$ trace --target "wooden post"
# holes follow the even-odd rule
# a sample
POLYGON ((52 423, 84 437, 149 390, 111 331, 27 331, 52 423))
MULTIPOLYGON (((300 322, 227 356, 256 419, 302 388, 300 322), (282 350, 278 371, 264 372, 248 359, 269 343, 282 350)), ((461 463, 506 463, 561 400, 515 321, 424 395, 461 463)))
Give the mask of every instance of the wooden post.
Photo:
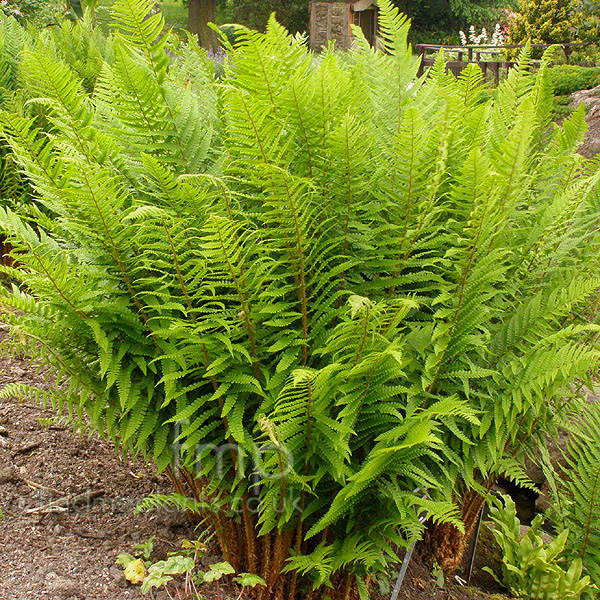
POLYGON ((499 75, 500 63, 498 62, 493 62, 495 63, 491 63, 495 66, 493 68, 496 86, 497 85, 499 84, 499 75))
POLYGON ((418 55, 420 59, 419 68, 417 73, 417 77, 421 77, 423 75, 424 71, 424 64, 425 60, 426 50, 423 46, 419 45, 417 46, 418 50, 418 55))
POLYGON ((569 64, 570 64, 570 57, 572 50, 570 46, 566 45, 564 45, 563 48, 566 58, 566 63, 569 64))
POLYGON ((472 62, 473 60, 473 48, 469 47, 468 52, 468 62, 472 62))

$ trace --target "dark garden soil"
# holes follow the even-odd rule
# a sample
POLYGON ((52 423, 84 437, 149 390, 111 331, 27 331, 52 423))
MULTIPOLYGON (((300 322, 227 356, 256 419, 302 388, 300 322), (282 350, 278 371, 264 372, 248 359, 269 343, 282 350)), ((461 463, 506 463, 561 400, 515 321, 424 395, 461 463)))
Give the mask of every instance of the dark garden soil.
MULTIPOLYGON (((10 399, 0 401, 0 600, 123 600, 142 597, 138 590, 125 582, 121 569, 114 564, 116 556, 155 535, 156 560, 164 558, 168 552, 179 549, 181 540, 194 537, 195 533, 182 514, 164 511, 134 515, 132 511, 143 498, 154 492, 169 493, 171 489, 166 478, 156 475, 151 465, 125 463, 115 453, 113 446, 93 435, 81 435, 39 406, 10 399), (44 507, 51 502, 67 497, 77 497, 83 494, 98 496, 70 510, 49 513, 44 507)), ((417 559, 412 564, 400 598, 404 600, 464 600, 500 598, 483 592, 479 589, 454 586, 440 588, 417 559)), ((0 388, 11 382, 47 386, 47 374, 18 357, 0 359, 0 388)), ((207 600, 237 599, 237 592, 213 589, 204 591, 207 600)), ((476 582, 491 594, 496 589, 492 579, 485 575, 476 582)), ((206 562, 215 562, 219 557, 206 557, 206 562)), ((167 596, 159 592, 154 598, 161 600, 167 596)), ((0 341, 6 337, 6 332, 0 330, 0 341)), ((481 572, 477 564, 476 577, 481 572)), ((390 598, 388 593, 379 598, 390 598)))

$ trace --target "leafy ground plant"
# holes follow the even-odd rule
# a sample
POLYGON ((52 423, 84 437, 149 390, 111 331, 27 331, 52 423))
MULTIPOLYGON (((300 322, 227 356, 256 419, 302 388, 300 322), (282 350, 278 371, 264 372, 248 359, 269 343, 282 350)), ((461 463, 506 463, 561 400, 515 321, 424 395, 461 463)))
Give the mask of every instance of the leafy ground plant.
POLYGON ((489 568, 485 567, 500 584, 506 586, 512 595, 528 600, 578 600, 585 593, 591 593, 594 588, 590 583, 590 576, 582 576, 583 567, 581 558, 574 559, 565 566, 564 550, 569 536, 569 530, 565 529, 551 542, 547 544, 543 541, 540 532, 544 517, 540 515, 536 516, 530 528, 524 536, 521 535, 521 524, 516 515, 516 506, 508 496, 503 496, 502 501, 491 507, 490 514, 494 527, 492 532, 502 551, 502 575, 499 579, 489 568))
MULTIPOLYGON (((199 541, 182 540, 182 551, 169 554, 166 560, 152 562, 153 544, 153 538, 146 543, 134 546, 135 556, 125 552, 117 557, 117 563, 123 567, 126 580, 135 585, 141 585, 141 593, 147 593, 155 588, 161 588, 165 590, 170 598, 177 598, 181 600, 201 598, 202 584, 211 584, 218 581, 225 576, 235 575, 235 569, 227 562, 212 563, 206 571, 199 570, 198 560, 208 551, 206 545, 199 541), (180 581, 175 580, 178 576, 180 581)), ((240 599, 245 590, 267 585, 259 576, 247 573, 241 573, 231 579, 241 587, 240 599)))
POLYGON ((218 83, 204 51, 165 35, 163 18, 148 0, 118 0, 114 6, 116 29, 112 60, 104 60, 91 97, 65 59, 34 47, 24 53, 21 69, 28 93, 27 113, 1 113, 2 134, 44 211, 0 210, 0 225, 14 248, 15 267, 2 269, 14 285, 0 290, 3 312, 17 346, 56 368, 58 385, 51 392, 12 385, 1 393, 50 401, 113 439, 124 454, 143 454, 169 475, 180 497, 192 502, 215 532, 226 560, 237 573, 256 573, 268 585, 252 590, 253 598, 346 600, 369 595, 370 581, 397 561, 397 549, 423 537, 441 569, 453 573, 487 493, 499 475, 526 483, 520 457, 579 406, 574 380, 585 381, 600 357, 593 343, 598 327, 576 313, 598 289, 598 166, 574 154, 586 127, 581 110, 551 131, 552 90, 548 78, 549 54, 534 75, 528 50, 491 100, 484 97, 480 69, 468 67, 458 79, 446 73, 442 58, 423 78, 407 41, 409 22, 386 0, 379 1, 383 52, 372 48, 358 30, 356 49, 345 55, 332 49, 317 57, 272 19, 265 34, 241 28, 218 83))

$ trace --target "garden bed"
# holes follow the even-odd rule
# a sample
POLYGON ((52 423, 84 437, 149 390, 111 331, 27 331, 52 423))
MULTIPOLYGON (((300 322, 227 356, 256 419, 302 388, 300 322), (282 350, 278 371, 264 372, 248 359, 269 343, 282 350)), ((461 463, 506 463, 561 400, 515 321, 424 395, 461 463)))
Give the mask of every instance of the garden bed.
MULTIPOLYGON (((155 535, 156 558, 163 558, 168 552, 179 548, 181 539, 194 537, 194 530, 180 513, 164 511, 134 516, 133 510, 144 497, 155 492, 171 492, 170 485, 164 476, 157 476, 152 466, 139 462, 133 466, 122 461, 116 454, 113 446, 94 435, 80 434, 56 418, 51 410, 13 400, 0 400, 0 510, 3 515, 0 519, 0 596, 3 600, 48 599, 122 600, 142 597, 137 588, 127 585, 115 560, 117 555, 155 535), (62 497, 102 494, 75 510, 53 513, 28 511, 41 508, 62 497)), ((477 588, 439 588, 419 559, 412 563, 400 600, 457 600, 502 598, 488 595, 477 588)), ((0 361, 0 387, 12 382, 46 386, 47 374, 24 359, 3 357, 0 361)), ((217 589, 207 592, 207 599, 225 600, 232 595, 217 589)), ((489 590, 494 588, 484 574, 479 583, 489 590)), ((155 593, 157 600, 167 597, 155 593)))
MULTIPOLYGON (((0 403, 0 424, 7 435, 2 435, 0 441, 0 506, 3 516, 0 520, 0 597, 4 600, 24 600, 28 598, 77 598, 111 600, 140 597, 135 588, 121 589, 126 584, 114 560, 118 554, 155 535, 158 551, 164 553, 176 547, 178 540, 194 535, 182 515, 165 512, 133 516, 133 508, 149 493, 170 490, 164 477, 157 477, 152 467, 142 463, 127 465, 116 455, 113 446, 96 438, 75 433, 59 421, 52 420, 53 413, 36 406, 3 399, 0 403), (44 513, 27 513, 32 509, 39 508, 62 496, 76 496, 89 492, 103 494, 88 504, 70 512, 44 513)), ((13 382, 44 385, 45 374, 34 369, 24 360, 17 358, 3 358, 0 363, 0 386, 13 382)))

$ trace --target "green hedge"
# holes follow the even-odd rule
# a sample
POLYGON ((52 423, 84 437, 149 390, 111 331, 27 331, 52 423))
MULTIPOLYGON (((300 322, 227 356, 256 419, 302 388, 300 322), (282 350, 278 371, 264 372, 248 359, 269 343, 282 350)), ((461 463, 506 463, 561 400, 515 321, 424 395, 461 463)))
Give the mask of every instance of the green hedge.
POLYGON ((559 65, 549 69, 550 80, 554 88, 554 92, 556 96, 569 95, 579 90, 590 89, 600 84, 600 68, 592 67, 584 67, 573 65, 559 65))

